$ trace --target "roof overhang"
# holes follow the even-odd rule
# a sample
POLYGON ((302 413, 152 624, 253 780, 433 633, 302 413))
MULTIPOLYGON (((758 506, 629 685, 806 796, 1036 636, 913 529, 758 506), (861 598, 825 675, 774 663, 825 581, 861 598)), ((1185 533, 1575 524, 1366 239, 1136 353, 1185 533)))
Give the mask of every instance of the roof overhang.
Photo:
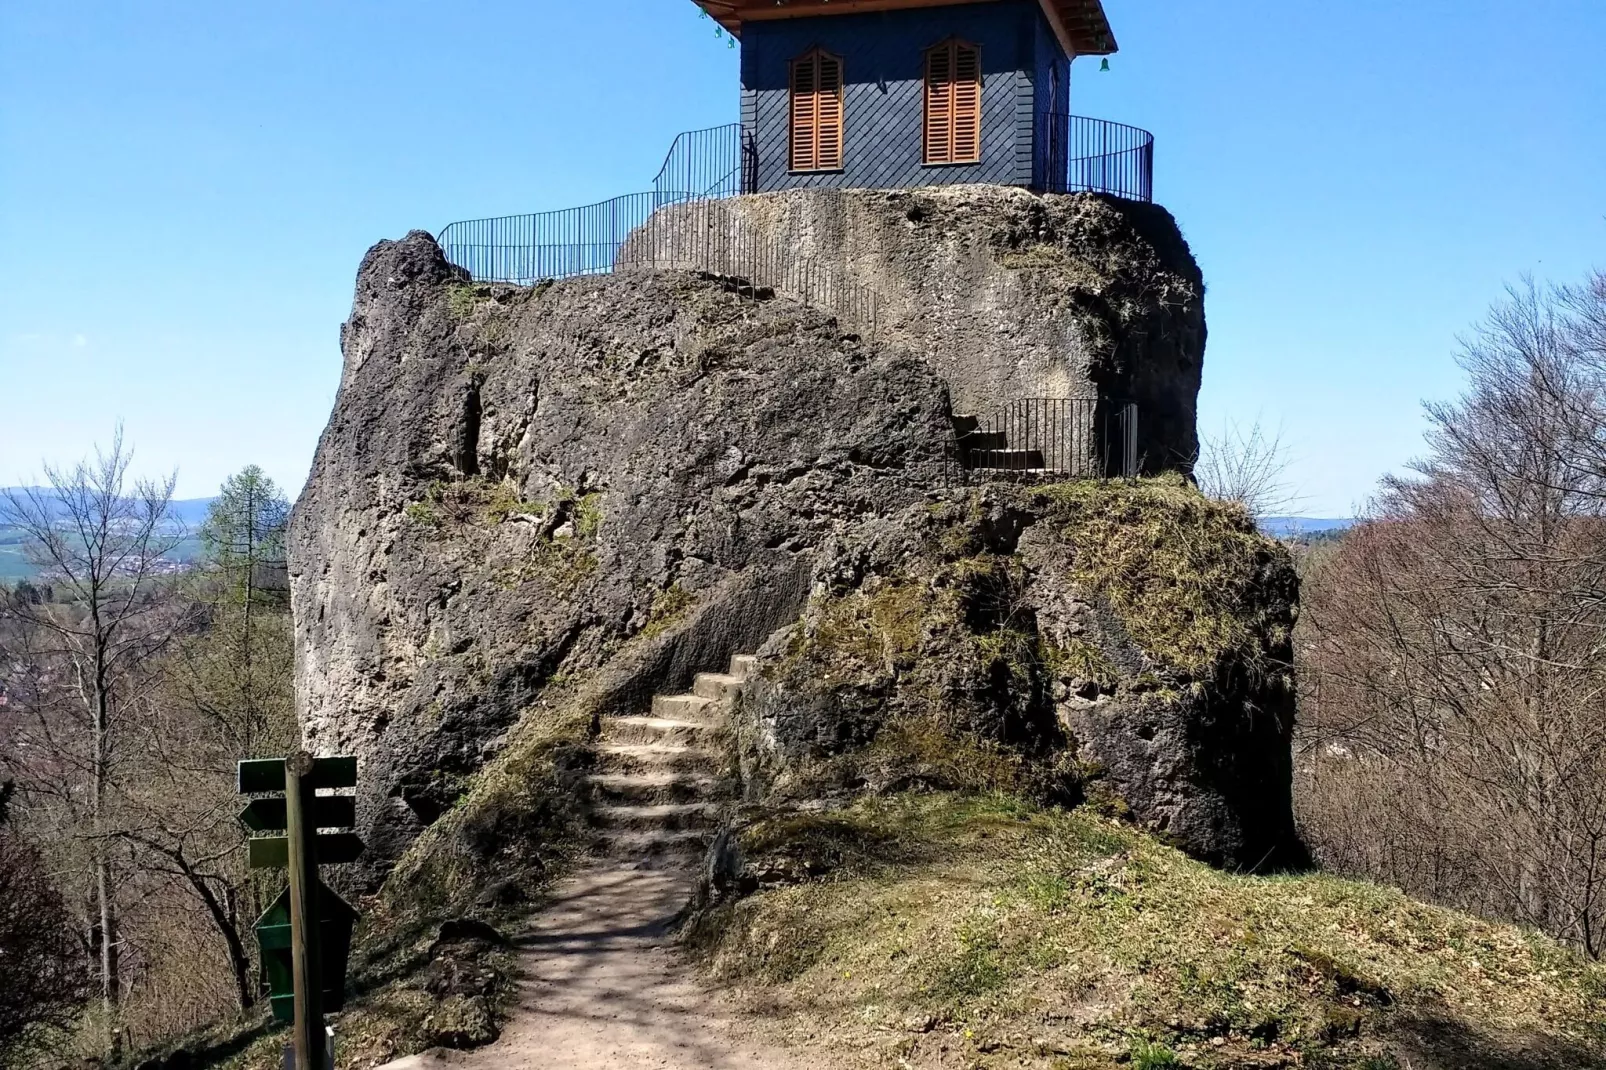
MULTIPOLYGON (((843 14, 936 7, 990 1, 986 0, 693 0, 724 28, 739 39, 744 22, 843 14)), ((1067 53, 1073 55, 1109 55, 1117 51, 1118 47, 1101 0, 1038 0, 1049 22, 1067 53)))

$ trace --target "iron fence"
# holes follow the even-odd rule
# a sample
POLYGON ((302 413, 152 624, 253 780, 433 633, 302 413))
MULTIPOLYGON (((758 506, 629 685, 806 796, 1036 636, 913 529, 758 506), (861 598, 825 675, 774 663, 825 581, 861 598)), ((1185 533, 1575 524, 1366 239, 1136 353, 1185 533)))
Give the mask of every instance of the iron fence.
POLYGON ((850 281, 841 267, 796 253, 798 242, 785 231, 761 234, 725 199, 706 199, 680 192, 634 194, 582 208, 454 223, 443 230, 438 241, 450 262, 466 269, 475 280, 530 285, 538 281, 643 269, 684 269, 732 278, 738 291, 756 297, 776 292, 833 313, 868 336, 877 333, 881 317, 878 298, 870 288, 850 281))
POLYGON ((689 191, 689 196, 698 199, 719 199, 751 192, 756 188, 757 170, 757 148, 751 133, 745 132, 740 124, 728 124, 682 134, 676 138, 654 183, 654 191, 661 195, 678 195, 677 191, 689 191))
POLYGON ((1013 402, 987 415, 955 415, 950 471, 957 482, 1000 479, 1047 480, 1106 478, 1136 478, 1142 469, 1138 449, 1138 411, 1135 404, 1083 399, 1036 398, 1013 402))
POLYGON ((466 269, 476 281, 528 285, 539 281, 613 272, 618 251, 633 232, 644 226, 659 208, 688 199, 689 195, 653 192, 633 194, 578 208, 452 223, 442 230, 437 240, 450 263, 466 269))
MULTIPOLYGON (((796 253, 799 243, 783 232, 761 239, 733 212, 712 206, 756 187, 758 155, 752 136, 736 123, 681 134, 671 147, 650 192, 631 194, 584 207, 452 223, 437 238, 449 261, 467 270, 476 281, 527 285, 546 280, 610 273, 622 267, 684 267, 734 277, 750 291, 772 290, 833 311, 863 329, 875 331, 881 315, 874 293, 847 280, 842 269, 796 253)), ((1045 121, 1051 160, 1048 188, 1055 192, 1090 190, 1145 201, 1152 200, 1153 137, 1128 125, 1056 114, 1045 121)))
POLYGON ((1154 138, 1149 132, 1123 124, 1081 116, 1051 114, 1046 117, 1043 131, 1048 140, 1048 174, 1045 186, 1050 193, 1096 192, 1148 203, 1153 202, 1154 138))
POLYGON ((689 200, 663 207, 631 234, 615 256, 615 270, 679 268, 706 272, 733 280, 738 290, 762 297, 767 290, 831 312, 871 337, 878 332, 881 319, 880 299, 874 289, 852 281, 840 265, 797 253, 798 240, 786 230, 761 233, 752 229, 740 209, 723 200, 689 200))

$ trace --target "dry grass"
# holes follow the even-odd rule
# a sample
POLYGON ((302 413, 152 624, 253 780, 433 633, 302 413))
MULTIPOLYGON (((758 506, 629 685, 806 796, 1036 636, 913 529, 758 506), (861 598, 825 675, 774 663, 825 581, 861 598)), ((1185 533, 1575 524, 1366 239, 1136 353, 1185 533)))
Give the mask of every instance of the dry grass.
POLYGON ((1291 641, 1284 618, 1295 593, 1291 560, 1282 546, 1260 534, 1250 516, 1239 507, 1211 501, 1178 478, 1119 483, 1067 483, 1041 489, 1033 495, 1075 551, 1072 579, 1105 597, 1135 642, 1166 667, 1197 679, 1213 676, 1223 665, 1234 663, 1262 675, 1287 670, 1286 658, 1278 655, 1291 641))
POLYGON ((1393 890, 1320 876, 1253 878, 1213 871, 1139 833, 1085 812, 1039 811, 1008 797, 906 796, 860 802, 846 812, 760 824, 744 838, 748 855, 761 859, 801 842, 827 843, 834 870, 813 883, 767 891, 697 918, 687 938, 713 976, 783 1010, 784 1029, 796 1041, 853 1049, 893 1065, 990 1067, 1227 1066, 1406 1066, 1413 1038, 1435 1029, 1510 1060, 1446 1065, 1606 1066, 1606 972, 1535 934, 1416 903, 1393 890))

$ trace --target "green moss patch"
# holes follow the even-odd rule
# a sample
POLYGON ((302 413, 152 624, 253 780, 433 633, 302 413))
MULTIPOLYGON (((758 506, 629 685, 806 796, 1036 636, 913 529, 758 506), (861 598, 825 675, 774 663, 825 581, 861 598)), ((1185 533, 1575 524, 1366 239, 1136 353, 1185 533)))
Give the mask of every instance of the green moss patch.
POLYGON ((640 633, 643 638, 651 639, 666 633, 682 620, 696 604, 696 598, 677 583, 655 596, 646 624, 640 633))

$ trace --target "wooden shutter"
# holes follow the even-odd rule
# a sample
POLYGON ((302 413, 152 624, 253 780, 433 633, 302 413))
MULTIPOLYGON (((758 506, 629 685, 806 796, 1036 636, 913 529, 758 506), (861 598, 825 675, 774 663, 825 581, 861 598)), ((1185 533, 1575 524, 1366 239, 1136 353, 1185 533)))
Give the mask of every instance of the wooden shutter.
POLYGON ((971 163, 980 161, 982 140, 981 117, 982 80, 978 48, 961 42, 950 41, 931 49, 927 54, 925 148, 925 163, 930 164, 971 163))
POLYGON ((816 154, 816 168, 822 170, 836 170, 842 168, 844 139, 843 122, 843 81, 841 59, 820 52, 817 56, 818 67, 817 114, 818 144, 816 154))
POLYGON ((791 85, 791 171, 839 170, 842 166, 844 149, 844 84, 842 60, 817 50, 793 62, 791 85))
POLYGON ((953 94, 953 137, 951 163, 976 162, 981 159, 981 76, 978 50, 970 46, 956 43, 955 52, 953 94))

